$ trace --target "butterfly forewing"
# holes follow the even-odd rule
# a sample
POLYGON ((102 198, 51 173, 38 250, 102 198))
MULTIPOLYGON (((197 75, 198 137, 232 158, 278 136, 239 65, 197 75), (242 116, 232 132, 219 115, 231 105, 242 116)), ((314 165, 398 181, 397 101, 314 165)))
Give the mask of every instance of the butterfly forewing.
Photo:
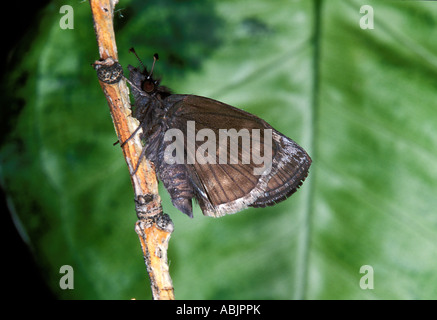
POLYGON ((219 216, 229 213, 237 212, 249 206, 261 206, 272 205, 285 199, 305 177, 310 161, 308 155, 296 144, 276 131, 267 123, 254 115, 220 102, 208 98, 186 95, 168 111, 168 128, 187 128, 187 124, 195 125, 194 136, 188 133, 189 129, 185 129, 185 150, 187 158, 196 159, 192 164, 186 164, 187 170, 192 178, 195 191, 195 196, 205 214, 212 216, 219 216), (254 169, 262 167, 260 161, 265 147, 270 148, 271 152, 271 169, 264 174, 254 174, 254 169), (249 145, 244 143, 247 135, 238 136, 236 156, 232 157, 232 147, 231 138, 222 132, 232 130, 238 133, 248 133, 249 145), (208 139, 198 139, 197 134, 208 128, 215 138, 215 148, 204 147, 208 139), (279 152, 284 146, 284 139, 288 139, 288 145, 296 148, 285 151, 295 151, 303 153, 298 158, 279 152), (205 156, 215 152, 208 163, 197 162, 199 152, 205 156), (273 139, 267 140, 264 134, 265 129, 273 131, 273 139), (189 143, 188 139, 195 137, 194 148, 188 148, 189 143), (226 152, 224 157, 222 145, 226 147, 226 152))

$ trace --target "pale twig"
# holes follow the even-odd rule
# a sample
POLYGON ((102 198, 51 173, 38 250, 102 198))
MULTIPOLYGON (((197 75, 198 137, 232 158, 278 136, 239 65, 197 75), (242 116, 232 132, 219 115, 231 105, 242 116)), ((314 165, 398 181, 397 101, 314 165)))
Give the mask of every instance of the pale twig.
POLYGON ((131 114, 129 99, 129 93, 121 67, 118 63, 118 57, 113 26, 113 14, 115 5, 119 1, 111 0, 90 0, 91 8, 98 45, 100 58, 94 65, 97 70, 100 84, 107 99, 116 132, 120 142, 128 141, 122 145, 123 153, 128 166, 135 195, 136 210, 138 218, 135 229, 139 237, 151 284, 153 298, 159 300, 174 299, 174 292, 167 262, 167 252, 168 244, 173 228, 173 224, 169 217, 162 212, 161 201, 158 191, 158 184, 153 164, 146 160, 141 162, 138 169, 134 172, 143 147, 137 133, 130 139, 131 135, 138 127, 139 123, 131 114))

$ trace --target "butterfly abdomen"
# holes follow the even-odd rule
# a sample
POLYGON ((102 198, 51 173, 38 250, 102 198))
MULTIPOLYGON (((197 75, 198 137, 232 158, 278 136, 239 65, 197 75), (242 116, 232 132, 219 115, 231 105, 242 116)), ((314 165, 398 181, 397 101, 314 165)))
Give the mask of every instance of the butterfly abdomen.
POLYGON ((192 199, 194 196, 194 192, 189 180, 188 174, 184 165, 180 164, 176 164, 174 165, 163 165, 159 166, 158 170, 158 174, 159 178, 163 183, 165 187, 170 194, 173 205, 177 208, 182 212, 186 214, 190 217, 193 217, 192 208, 192 199))

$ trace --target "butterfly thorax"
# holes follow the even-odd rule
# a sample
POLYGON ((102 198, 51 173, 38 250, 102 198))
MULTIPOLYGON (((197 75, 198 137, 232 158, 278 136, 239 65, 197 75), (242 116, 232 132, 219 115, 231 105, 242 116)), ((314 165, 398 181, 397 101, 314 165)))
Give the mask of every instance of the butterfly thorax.
POLYGON ((146 68, 142 71, 129 65, 128 68, 130 72, 130 80, 133 85, 132 92, 135 102, 135 111, 134 116, 138 119, 146 118, 150 110, 155 110, 164 109, 163 100, 172 94, 169 88, 160 85, 160 79, 154 79, 148 72, 146 68))

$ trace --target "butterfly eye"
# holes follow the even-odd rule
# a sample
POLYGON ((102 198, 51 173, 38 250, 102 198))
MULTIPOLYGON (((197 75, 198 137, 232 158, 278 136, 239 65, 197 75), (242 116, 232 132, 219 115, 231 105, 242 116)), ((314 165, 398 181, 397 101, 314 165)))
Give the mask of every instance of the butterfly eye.
POLYGON ((142 86, 144 88, 142 88, 145 92, 149 93, 153 92, 155 88, 155 84, 154 82, 150 80, 146 80, 146 82, 145 80, 142 86))

